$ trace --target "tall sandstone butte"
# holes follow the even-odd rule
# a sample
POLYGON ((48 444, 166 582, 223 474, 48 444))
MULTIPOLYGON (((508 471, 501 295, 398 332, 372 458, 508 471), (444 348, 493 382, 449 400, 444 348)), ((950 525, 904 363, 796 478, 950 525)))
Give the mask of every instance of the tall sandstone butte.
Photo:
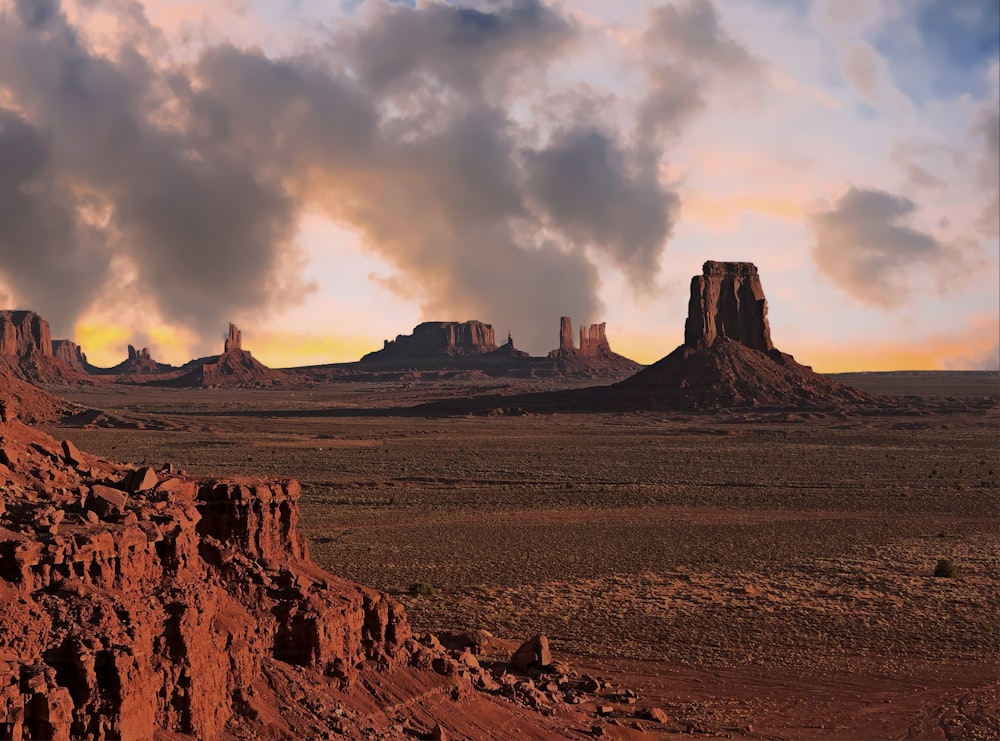
POLYGON ((755 350, 768 353, 774 349, 767 317, 767 304, 756 266, 748 262, 728 262, 706 261, 703 266, 703 274, 692 278, 688 315, 685 325, 685 346, 696 348, 709 348, 720 337, 727 337, 755 350))

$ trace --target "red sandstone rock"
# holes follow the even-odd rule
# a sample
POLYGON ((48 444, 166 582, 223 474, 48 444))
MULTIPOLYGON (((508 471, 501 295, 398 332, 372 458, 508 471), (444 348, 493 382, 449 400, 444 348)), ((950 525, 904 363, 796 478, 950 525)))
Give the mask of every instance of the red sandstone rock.
POLYGON ((63 457, 66 462, 72 466, 80 466, 84 461, 84 456, 71 440, 63 440, 61 444, 63 452, 63 457))
POLYGON ((727 337, 756 350, 768 352, 774 349, 767 317, 767 304, 756 267, 750 262, 726 262, 706 261, 703 266, 703 275, 692 278, 688 315, 685 325, 685 345, 697 348, 709 348, 718 337, 727 337))
POLYGON ((158 478, 154 470, 150 467, 142 467, 129 473, 124 480, 123 484, 126 490, 133 493, 153 489, 158 483, 158 478))
POLYGON ((572 317, 564 316, 560 318, 560 333, 559 350, 567 351, 575 349, 572 327, 572 317))
POLYGON ((88 372, 89 366, 86 356, 78 345, 74 341, 63 339, 61 340, 52 340, 52 355, 69 367, 73 369, 84 373, 88 372))
POLYGON ((85 504, 87 509, 96 513, 99 517, 104 518, 123 513, 127 500, 127 495, 120 490, 95 483, 91 488, 85 504))
POLYGON ((237 326, 231 323, 230 322, 228 335, 224 345, 224 353, 228 353, 242 350, 242 339, 241 332, 237 326))
POLYGON ((465 322, 425 322, 416 326, 411 335, 398 335, 394 341, 385 340, 383 350, 370 353, 364 356, 361 362, 372 363, 397 362, 401 360, 422 360, 481 354, 497 350, 492 325, 473 320, 465 322))
POLYGON ((513 653, 510 664, 513 669, 523 672, 533 668, 540 669, 552 665, 552 658, 547 637, 539 633, 525 642, 513 653))
POLYGON ((49 323, 32 311, 0 311, 0 363, 20 378, 35 382, 61 383, 86 379, 87 375, 83 371, 72 367, 53 355, 51 335, 49 323))

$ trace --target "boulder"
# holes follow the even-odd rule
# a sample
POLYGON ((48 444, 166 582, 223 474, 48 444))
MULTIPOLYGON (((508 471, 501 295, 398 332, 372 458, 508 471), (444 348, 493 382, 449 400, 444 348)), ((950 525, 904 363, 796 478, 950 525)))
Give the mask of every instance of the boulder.
POLYGON ((548 638, 543 634, 538 634, 523 643, 514 653, 510 661, 510 666, 517 671, 524 672, 530 669, 539 669, 552 665, 552 658, 548 638))
POLYGON ((117 514, 123 514, 128 495, 123 491, 102 485, 92 485, 85 503, 85 508, 93 512, 104 519, 117 514))

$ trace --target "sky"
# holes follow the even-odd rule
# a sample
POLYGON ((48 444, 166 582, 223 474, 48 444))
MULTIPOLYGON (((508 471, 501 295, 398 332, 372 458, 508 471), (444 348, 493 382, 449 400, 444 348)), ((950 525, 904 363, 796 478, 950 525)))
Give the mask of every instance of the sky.
POLYGON ((775 345, 819 371, 1000 368, 1000 152, 1000 5, 994 0, 450 0, 219 0, 0 0, 0 307, 33 309, 51 322, 53 337, 74 339, 95 365, 114 366, 132 343, 169 364, 220 352, 229 321, 242 327, 245 348, 271 367, 352 361, 423 321, 482 320, 536 356, 557 347, 560 315, 581 323, 605 322, 612 349, 644 363, 654 362, 682 342, 690 281, 706 259, 753 261, 761 272, 775 345))

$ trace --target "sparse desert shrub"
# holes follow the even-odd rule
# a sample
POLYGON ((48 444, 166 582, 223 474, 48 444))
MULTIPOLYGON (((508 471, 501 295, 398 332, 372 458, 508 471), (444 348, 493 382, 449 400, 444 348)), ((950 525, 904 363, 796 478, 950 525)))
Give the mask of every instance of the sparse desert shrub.
POLYGON ((419 595, 426 596, 433 596, 435 593, 435 589, 430 583, 424 582, 415 582, 410 585, 409 590, 410 594, 415 596, 419 595))
POLYGON ((951 578, 955 576, 957 572, 955 564, 948 558, 943 558, 938 560, 937 564, 934 571, 934 577, 951 578))

